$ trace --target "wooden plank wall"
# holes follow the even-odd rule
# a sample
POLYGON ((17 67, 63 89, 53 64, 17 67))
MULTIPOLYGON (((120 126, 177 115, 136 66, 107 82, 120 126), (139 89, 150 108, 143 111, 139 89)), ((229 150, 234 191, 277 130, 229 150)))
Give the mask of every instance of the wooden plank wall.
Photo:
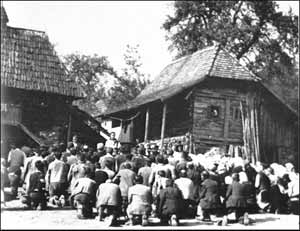
POLYGON ((298 132, 296 127, 293 121, 286 112, 284 108, 281 107, 273 101, 268 98, 266 98, 261 101, 259 117, 259 123, 260 145, 262 161, 268 163, 278 162, 282 164, 290 162, 293 155, 297 155, 297 136, 298 132))
POLYGON ((196 88, 194 96, 193 130, 193 136, 196 147, 196 151, 202 153, 204 152, 213 146, 224 146, 230 144, 237 144, 239 145, 243 143, 242 128, 242 123, 240 115, 236 118, 234 116, 234 111, 239 108, 240 101, 245 102, 245 94, 236 89, 225 87, 199 87, 196 88), (220 109, 220 116, 217 118, 211 118, 209 115, 209 110, 210 106, 218 106, 220 109))

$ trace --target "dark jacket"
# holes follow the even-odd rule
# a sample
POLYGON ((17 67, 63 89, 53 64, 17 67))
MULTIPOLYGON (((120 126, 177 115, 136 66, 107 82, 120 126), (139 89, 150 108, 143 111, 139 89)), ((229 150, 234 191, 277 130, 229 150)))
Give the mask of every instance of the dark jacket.
POLYGON ((201 187, 199 196, 200 200, 200 205, 202 209, 214 209, 219 208, 221 207, 220 194, 217 182, 211 179, 205 179, 202 183, 202 187, 201 187))
POLYGON ((42 172, 38 171, 31 174, 29 180, 29 185, 27 189, 27 194, 31 193, 32 192, 38 192, 42 193, 44 188, 45 188, 45 176, 42 172))
POLYGON ((228 187, 225 200, 226 200, 226 207, 229 208, 247 208, 246 193, 247 188, 246 185, 240 183, 235 181, 233 181, 233 183, 228 187))
POLYGON ((271 182, 268 176, 263 172, 260 172, 258 173, 260 178, 260 183, 259 188, 258 186, 259 191, 265 190, 270 191, 271 186, 271 182))
POLYGON ((271 204, 270 211, 272 213, 274 213, 277 209, 279 214, 288 212, 288 204, 289 198, 287 194, 285 193, 281 193, 278 185, 276 184, 277 185, 273 185, 270 190, 270 200, 271 204))
POLYGON ((249 180, 253 185, 255 184, 255 180, 257 172, 256 171, 253 167, 249 165, 250 166, 246 166, 245 169, 246 174, 249 180))
POLYGON ((183 200, 180 190, 176 187, 169 186, 164 189, 163 188, 160 192, 159 198, 160 197, 159 203, 158 212, 160 215, 169 215, 176 214, 180 213, 183 200))
POLYGON ((256 191, 254 185, 249 181, 247 182, 242 183, 245 187, 245 199, 246 197, 247 206, 255 206, 257 205, 256 200, 256 191))

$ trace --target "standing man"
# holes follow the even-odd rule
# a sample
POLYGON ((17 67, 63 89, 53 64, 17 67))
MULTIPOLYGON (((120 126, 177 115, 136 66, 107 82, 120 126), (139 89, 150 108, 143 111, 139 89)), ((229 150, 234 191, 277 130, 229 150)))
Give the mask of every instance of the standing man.
POLYGON ((78 136, 76 135, 74 135, 72 139, 73 146, 76 150, 80 150, 81 149, 81 145, 78 140, 78 136))
POLYGON ((120 143, 115 137, 115 132, 111 132, 110 135, 110 139, 107 140, 105 144, 106 149, 108 147, 109 147, 113 149, 116 148, 120 148, 120 143))
POLYGON ((11 192, 12 198, 15 198, 17 195, 18 191, 18 187, 20 183, 22 170, 24 166, 26 157, 26 155, 23 151, 18 148, 17 148, 15 144, 11 144, 11 149, 8 155, 8 167, 9 165, 8 172, 8 176, 10 183, 11 188, 11 192))

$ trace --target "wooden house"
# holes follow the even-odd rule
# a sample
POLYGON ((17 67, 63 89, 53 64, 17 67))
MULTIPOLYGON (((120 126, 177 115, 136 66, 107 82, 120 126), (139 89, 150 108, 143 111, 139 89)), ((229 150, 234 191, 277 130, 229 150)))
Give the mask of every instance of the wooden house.
POLYGON ((98 121, 88 114, 80 110, 76 107, 72 106, 72 101, 84 97, 84 93, 75 81, 68 78, 67 71, 57 55, 45 32, 8 26, 8 18, 4 8, 1 5, 1 141, 2 153, 7 154, 7 147, 11 142, 15 142, 19 145, 36 146, 43 144, 49 145, 55 142, 65 142, 71 139, 72 134, 79 134, 81 141, 89 144, 94 145, 98 142, 103 142, 106 140, 100 135, 99 131, 103 129, 98 121))
POLYGON ((212 147, 236 147, 240 146, 243 154, 253 162, 260 160, 268 163, 276 161, 281 162, 291 161, 298 162, 298 123, 298 114, 265 85, 261 79, 239 63, 237 59, 226 50, 219 45, 214 45, 179 59, 166 66, 161 72, 136 98, 120 108, 113 109, 99 116, 103 118, 118 118, 122 123, 124 129, 128 129, 128 126, 133 126, 133 142, 137 139, 141 142, 155 140, 163 144, 173 139, 184 139, 186 133, 190 133, 195 153, 203 153, 212 147))

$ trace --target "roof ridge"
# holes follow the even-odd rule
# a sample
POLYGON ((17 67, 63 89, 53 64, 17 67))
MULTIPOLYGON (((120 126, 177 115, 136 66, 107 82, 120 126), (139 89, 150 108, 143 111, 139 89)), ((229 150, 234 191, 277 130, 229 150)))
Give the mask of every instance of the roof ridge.
POLYGON ((242 65, 240 62, 240 60, 235 57, 232 52, 231 52, 225 47, 224 47, 221 49, 225 52, 230 56, 231 56, 236 63, 246 71, 250 73, 250 74, 254 79, 254 80, 258 81, 256 80, 260 80, 262 79, 255 74, 248 68, 247 67, 242 65))
POLYGON ((219 52, 221 48, 221 44, 217 44, 219 45, 213 45, 218 47, 217 48, 213 59, 213 60, 210 68, 207 74, 207 75, 211 75, 210 74, 215 64, 215 62, 218 56, 219 52))
POLYGON ((198 54, 213 48, 217 46, 215 45, 210 45, 212 46, 208 46, 202 49, 200 49, 190 54, 188 54, 184 56, 174 60, 165 67, 168 67, 170 65, 174 64, 180 61, 189 57, 194 56, 198 54))
POLYGON ((33 29, 26 28, 18 27, 7 26, 8 28, 20 30, 28 31, 35 32, 43 34, 47 36, 47 33, 44 31, 33 29))

